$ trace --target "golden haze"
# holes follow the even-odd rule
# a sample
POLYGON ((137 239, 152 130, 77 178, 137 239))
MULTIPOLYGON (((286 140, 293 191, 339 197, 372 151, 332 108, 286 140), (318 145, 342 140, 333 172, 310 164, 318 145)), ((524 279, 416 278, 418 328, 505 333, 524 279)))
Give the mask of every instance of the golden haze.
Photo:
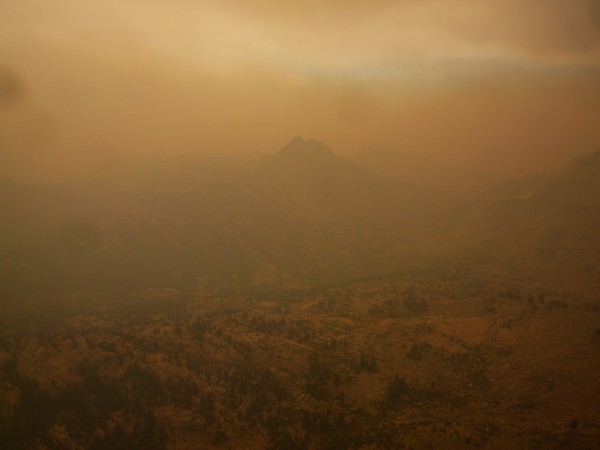
POLYGON ((83 1, 0 0, 0 83, 14 94, 0 109, 1 174, 20 180, 44 180, 86 175, 99 165, 125 157, 196 152, 273 152, 298 132, 331 144, 337 153, 349 155, 373 144, 461 165, 515 174, 547 168, 598 148, 600 138, 600 8, 598 0, 460 1, 271 1, 247 2, 235 1, 83 1))

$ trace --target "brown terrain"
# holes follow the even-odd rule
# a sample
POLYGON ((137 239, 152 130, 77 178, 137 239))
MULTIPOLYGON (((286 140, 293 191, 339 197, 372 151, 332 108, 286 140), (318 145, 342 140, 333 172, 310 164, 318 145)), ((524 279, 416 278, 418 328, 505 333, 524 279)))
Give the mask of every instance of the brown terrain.
POLYGON ((1 185, 0 200, 4 215, 1 264, 0 445, 8 449, 313 449, 474 448, 591 449, 600 447, 600 234, 598 152, 550 173, 510 181, 462 201, 438 193, 429 186, 394 180, 335 156, 324 144, 296 138, 277 154, 242 161, 182 163, 117 174, 94 185, 23 185, 6 181, 1 185))

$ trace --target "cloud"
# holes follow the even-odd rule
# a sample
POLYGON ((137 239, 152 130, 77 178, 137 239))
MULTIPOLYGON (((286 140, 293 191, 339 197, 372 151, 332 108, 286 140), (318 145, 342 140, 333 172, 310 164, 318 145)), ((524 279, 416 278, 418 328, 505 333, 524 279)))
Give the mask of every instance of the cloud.
POLYGON ((249 57, 262 56, 265 63, 286 64, 292 70, 311 69, 331 72, 363 69, 415 65, 422 61, 436 64, 437 70, 444 70, 448 65, 465 62, 473 69, 473 61, 480 61, 485 66, 490 60, 513 64, 547 64, 600 65, 600 34, 598 30, 598 0, 491 0, 484 2, 473 0, 456 0, 392 1, 316 2, 312 1, 284 2, 264 1, 252 4, 230 0, 216 9, 222 20, 215 30, 217 37, 220 29, 235 42, 237 36, 244 40, 247 49, 256 50, 245 54, 249 57), (270 54, 260 54, 265 42, 269 43, 270 54))
POLYGON ((151 0, 26 0, 19 2, 0 0, 0 51, 10 71, 0 75, 3 103, 11 106, 13 118, 2 122, 3 141, 20 129, 20 142, 26 142, 28 126, 16 124, 17 110, 29 111, 18 116, 51 138, 21 146, 20 156, 0 161, 4 173, 25 178, 58 177, 91 169, 109 155, 140 155, 197 151, 275 151, 282 142, 299 133, 328 142, 339 154, 375 144, 462 163, 495 164, 516 171, 545 164, 542 157, 551 162, 575 153, 584 153, 600 142, 598 87, 599 0, 491 0, 331 1, 151 0))

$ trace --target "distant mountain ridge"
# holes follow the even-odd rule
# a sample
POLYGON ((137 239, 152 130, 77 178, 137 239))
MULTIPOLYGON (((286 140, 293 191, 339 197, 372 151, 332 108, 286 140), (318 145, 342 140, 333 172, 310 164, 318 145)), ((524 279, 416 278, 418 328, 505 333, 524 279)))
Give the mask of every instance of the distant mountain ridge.
POLYGON ((345 159, 338 157, 325 144, 296 137, 275 154, 252 160, 232 163, 162 164, 123 173, 92 184, 75 183, 50 193, 43 187, 36 187, 22 209, 12 211, 14 222, 10 241, 4 241, 0 250, 15 268, 22 262, 31 268, 40 282, 68 286, 141 286, 148 284, 192 286, 198 278, 259 284, 288 282, 313 283, 383 271, 393 261, 409 261, 412 250, 405 234, 435 210, 437 200, 428 191, 382 178, 345 159), (394 249, 400 245, 407 250, 401 254, 394 249), (23 243, 15 248, 14 241, 23 243))
POLYGON ((145 287, 173 287, 192 290, 199 280, 244 286, 305 286, 436 265, 474 264, 486 270, 548 276, 556 273, 570 279, 600 279, 600 201, 599 152, 575 161, 560 170, 506 182, 459 206, 444 193, 377 174, 335 154, 327 145, 298 136, 273 154, 232 161, 214 161, 159 163, 121 172, 94 182, 39 186, 0 182, 0 216, 8 218, 0 224, 0 292, 17 292, 24 289, 141 289, 145 287))
POLYGON ((464 259, 477 258, 488 263, 490 267, 503 267, 513 273, 534 274, 545 274, 556 279, 576 279, 582 282, 600 283, 600 176, 600 152, 595 152, 587 156, 576 159, 562 168, 549 172, 507 181, 491 190, 472 203, 454 212, 443 246, 451 247, 450 242, 459 243, 449 253, 463 255, 464 259))
POLYGON ((326 145, 316 140, 306 140, 300 135, 298 135, 279 150, 278 155, 285 157, 300 158, 325 158, 334 156, 332 149, 326 145))

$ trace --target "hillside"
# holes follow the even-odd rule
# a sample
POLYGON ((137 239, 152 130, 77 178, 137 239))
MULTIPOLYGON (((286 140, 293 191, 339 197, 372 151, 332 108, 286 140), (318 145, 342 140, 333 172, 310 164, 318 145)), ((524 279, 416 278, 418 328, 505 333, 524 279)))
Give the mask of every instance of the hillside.
POLYGON ((0 223, 0 441, 12 448, 292 449, 311 450, 414 448, 474 449, 479 448, 594 449, 600 434, 599 386, 597 371, 599 349, 600 151, 551 172, 504 182, 460 206, 451 198, 377 174, 335 155, 327 145, 297 137, 276 153, 244 159, 173 160, 116 168, 90 183, 37 185, 0 181, 0 208, 7 219, 0 223))
MULTIPOLYGON (((4 255, 10 259, 7 264, 34 272, 38 285, 69 289, 87 289, 91 286, 122 288, 165 287, 193 288, 199 279, 257 285, 284 283, 317 284, 383 272, 410 262, 417 251, 407 237, 434 213, 443 200, 427 190, 381 178, 342 158, 337 157, 325 145, 297 137, 276 154, 245 161, 217 161, 152 165, 126 171, 115 170, 114 175, 92 183, 49 186, 15 186, 2 192, 6 216, 12 218, 11 238, 4 242, 4 255)), ((13 272, 4 282, 10 284, 26 275, 15 277, 13 272)), ((36 284, 30 280, 22 284, 30 287, 36 284)))
POLYGON ((548 278, 558 277, 569 282, 597 282, 600 278, 600 235, 600 194, 598 152, 552 172, 507 181, 456 207, 451 198, 409 183, 402 183, 374 173, 335 155, 327 145, 297 137, 276 153, 246 159, 161 162, 123 170, 119 168, 95 182, 45 185, 24 185, 4 180, 0 186, 0 206, 4 215, 1 243, 3 289, 16 292, 21 288, 88 289, 95 285, 115 289, 166 287, 193 289, 200 279, 217 284, 224 282, 256 286, 303 286, 318 285, 407 269, 441 265, 477 265, 497 273, 548 278))
POLYGON ((451 254, 506 274, 526 276, 538 276, 543 278, 584 283, 600 283, 600 176, 600 151, 586 157, 582 157, 555 171, 508 181, 490 190, 476 201, 456 210, 438 225, 439 238, 437 242, 451 254))

